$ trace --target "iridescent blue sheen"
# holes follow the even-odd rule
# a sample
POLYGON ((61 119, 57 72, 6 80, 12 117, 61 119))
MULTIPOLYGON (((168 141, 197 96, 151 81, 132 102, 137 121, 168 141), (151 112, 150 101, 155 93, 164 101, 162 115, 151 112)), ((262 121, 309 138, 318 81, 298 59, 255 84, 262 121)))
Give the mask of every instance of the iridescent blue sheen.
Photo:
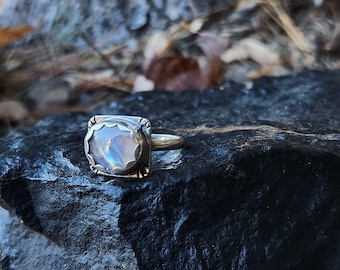
MULTIPOLYGON (((105 168, 115 173, 131 168, 136 162, 139 156, 139 151, 140 149, 138 141, 132 131, 125 127, 120 125, 116 125, 112 127, 106 126, 104 125, 100 130, 94 130, 93 134, 90 140, 89 139, 90 154, 94 159, 95 163, 101 165, 105 168)), ((95 129, 95 126, 92 127, 95 129)))

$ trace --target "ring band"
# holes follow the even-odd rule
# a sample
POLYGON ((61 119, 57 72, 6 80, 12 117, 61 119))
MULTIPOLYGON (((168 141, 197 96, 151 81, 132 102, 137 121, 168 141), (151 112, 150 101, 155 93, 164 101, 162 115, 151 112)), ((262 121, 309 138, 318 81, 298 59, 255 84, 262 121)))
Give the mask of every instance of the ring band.
POLYGON ((176 149, 181 147, 183 143, 183 138, 179 136, 175 135, 165 134, 151 134, 151 144, 152 150, 171 150, 176 149))
POLYGON ((151 155, 151 150, 169 150, 179 148, 183 145, 183 138, 177 135, 163 134, 152 134, 151 127, 151 122, 146 118, 134 116, 116 115, 97 115, 90 118, 88 122, 88 131, 84 139, 84 146, 85 154, 90 164, 90 169, 98 174, 109 176, 142 178, 148 175, 150 171, 151 155))

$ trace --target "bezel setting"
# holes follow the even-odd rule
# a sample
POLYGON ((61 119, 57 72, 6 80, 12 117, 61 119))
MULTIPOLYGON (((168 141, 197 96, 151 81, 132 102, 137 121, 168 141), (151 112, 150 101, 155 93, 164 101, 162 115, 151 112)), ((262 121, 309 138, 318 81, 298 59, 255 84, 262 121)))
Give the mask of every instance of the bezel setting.
MULTIPOLYGON (((151 122, 146 118, 134 116, 104 115, 98 115, 92 117, 88 122, 88 131, 84 139, 84 151, 90 165, 90 169, 94 172, 101 175, 117 177, 123 177, 142 178, 148 175, 150 171, 151 155, 151 122), (101 164, 93 153, 94 152, 91 148, 95 147, 91 141, 95 136, 95 134, 101 131, 103 129, 112 129, 112 132, 114 133, 114 129, 129 133, 131 142, 136 144, 133 154, 135 155, 135 159, 125 165, 124 168, 106 165, 101 164)), ((113 141, 115 137, 113 133, 112 139, 113 141)), ((118 153, 110 153, 110 155, 114 154, 118 155, 118 153)), ((114 141, 109 143, 115 143, 114 141)), ((122 160, 124 157, 120 157, 122 160)))

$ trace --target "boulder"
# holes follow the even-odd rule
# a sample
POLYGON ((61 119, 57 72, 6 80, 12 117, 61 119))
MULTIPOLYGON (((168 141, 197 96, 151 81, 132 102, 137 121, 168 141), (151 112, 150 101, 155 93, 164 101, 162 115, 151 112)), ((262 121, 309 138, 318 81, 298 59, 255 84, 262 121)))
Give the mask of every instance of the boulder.
POLYGON ((0 141, 0 244, 2 269, 267 269, 338 269, 340 260, 340 71, 316 71, 278 78, 263 78, 245 84, 227 83, 215 89, 172 94, 156 91, 137 94, 88 113, 65 113, 42 120, 34 126, 15 129, 0 141), (152 152, 152 173, 145 179, 121 179, 95 175, 91 172, 83 150, 83 138, 86 132, 87 121, 93 114, 121 114, 142 116, 151 120, 154 132, 181 134, 185 140, 182 149, 152 152))

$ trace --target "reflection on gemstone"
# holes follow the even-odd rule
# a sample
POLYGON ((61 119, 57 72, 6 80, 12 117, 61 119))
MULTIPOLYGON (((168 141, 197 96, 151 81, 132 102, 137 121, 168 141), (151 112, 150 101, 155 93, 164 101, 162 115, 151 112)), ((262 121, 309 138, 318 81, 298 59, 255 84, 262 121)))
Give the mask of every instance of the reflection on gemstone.
POLYGON ((89 142, 90 154, 93 158, 96 164, 99 164, 108 169, 113 173, 118 173, 121 171, 130 169, 136 162, 139 156, 140 146, 139 148, 139 143, 132 131, 125 127, 118 124, 112 127, 109 127, 105 125, 99 130, 95 130, 97 125, 93 126, 94 131, 92 136, 89 142))

